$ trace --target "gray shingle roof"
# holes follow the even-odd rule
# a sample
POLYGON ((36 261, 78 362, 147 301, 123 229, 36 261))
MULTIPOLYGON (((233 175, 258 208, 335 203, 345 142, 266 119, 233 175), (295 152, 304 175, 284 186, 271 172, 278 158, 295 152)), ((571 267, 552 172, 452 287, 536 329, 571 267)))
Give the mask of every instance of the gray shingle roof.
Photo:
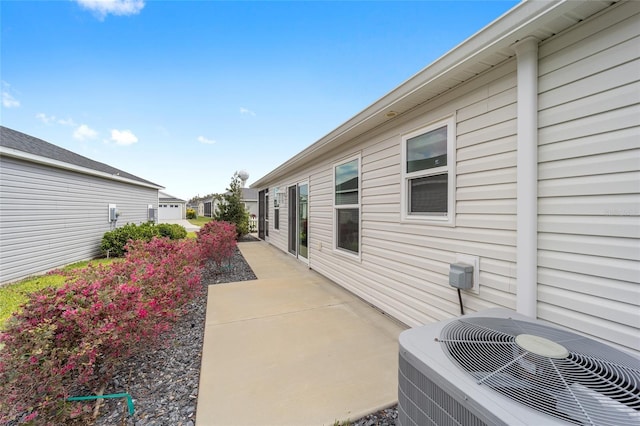
POLYGON ((159 191, 159 201, 162 202, 169 202, 186 203, 186 201, 178 198, 174 196, 161 191, 159 191))
POLYGON ((257 200, 258 198, 258 191, 257 189, 249 188, 242 188, 242 199, 245 200, 257 200))
POLYGON ((160 187, 162 186, 136 176, 103 163, 93 160, 29 135, 17 131, 0 125, 0 146, 13 149, 34 155, 101 172, 117 176, 149 185, 160 187))
MULTIPOLYGON (((258 199, 258 190, 253 188, 241 188, 242 193, 241 200, 246 201, 257 201, 258 199)), ((232 192, 228 191, 224 193, 227 195, 232 194, 230 193, 232 192)))

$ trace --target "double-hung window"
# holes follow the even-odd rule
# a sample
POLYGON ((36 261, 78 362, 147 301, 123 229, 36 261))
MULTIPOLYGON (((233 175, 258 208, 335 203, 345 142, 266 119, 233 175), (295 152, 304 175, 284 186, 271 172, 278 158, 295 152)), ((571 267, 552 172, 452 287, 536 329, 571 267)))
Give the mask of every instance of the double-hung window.
POLYGON ((403 136, 402 141, 403 166, 402 175, 403 207, 402 219, 409 221, 421 221, 453 225, 454 221, 455 191, 455 120, 451 118, 433 124, 403 136))
POLYGON ((352 254, 359 255, 360 251, 360 160, 361 158, 357 157, 338 164, 334 166, 334 213, 335 235, 335 249, 346 252, 352 254))

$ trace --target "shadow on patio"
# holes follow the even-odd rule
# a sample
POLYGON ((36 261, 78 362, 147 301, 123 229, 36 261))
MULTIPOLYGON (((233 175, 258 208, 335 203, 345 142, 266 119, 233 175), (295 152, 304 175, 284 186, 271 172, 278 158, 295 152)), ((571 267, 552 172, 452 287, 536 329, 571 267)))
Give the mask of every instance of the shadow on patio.
POLYGON ((197 409, 197 425, 331 425, 337 420, 354 419, 397 403, 397 381, 398 335, 405 329, 389 318, 288 255, 264 242, 239 243, 240 250, 259 279, 209 287, 201 373, 197 409))

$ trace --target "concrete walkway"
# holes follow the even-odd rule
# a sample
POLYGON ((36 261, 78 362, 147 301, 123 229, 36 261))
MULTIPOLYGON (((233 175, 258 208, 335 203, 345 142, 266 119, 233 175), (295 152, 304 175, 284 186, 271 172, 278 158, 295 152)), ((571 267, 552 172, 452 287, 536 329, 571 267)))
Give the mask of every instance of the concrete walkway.
POLYGON ((183 226, 188 232, 197 231, 201 228, 200 227, 196 225, 192 225, 190 222, 185 219, 163 219, 165 220, 160 220, 159 223, 178 224, 183 226))
POLYGON ((333 425, 335 421, 353 420, 397 402, 397 380, 398 336, 404 328, 357 298, 308 268, 287 254, 263 242, 239 243, 241 251, 259 280, 209 286, 201 373, 197 409, 197 426, 222 425, 333 425))

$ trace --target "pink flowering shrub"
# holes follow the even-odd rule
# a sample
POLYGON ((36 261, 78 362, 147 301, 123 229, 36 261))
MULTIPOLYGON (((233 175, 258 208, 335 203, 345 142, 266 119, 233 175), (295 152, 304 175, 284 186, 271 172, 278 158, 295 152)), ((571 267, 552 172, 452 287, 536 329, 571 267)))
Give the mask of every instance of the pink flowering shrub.
POLYGON ((96 391, 109 381, 116 367, 126 358, 160 343, 163 333, 169 330, 182 313, 183 307, 203 289, 200 283, 199 251, 194 241, 155 238, 149 242, 137 241, 129 243, 125 260, 108 266, 90 267, 70 273, 64 286, 57 289, 50 288, 34 293, 19 313, 9 319, 5 332, 0 334, 0 343, 5 345, 0 352, 0 425, 24 414, 40 424, 60 424, 69 418, 83 414, 88 408, 86 404, 64 402, 72 391, 80 386, 96 391))
POLYGON ((224 262, 228 262, 235 253, 236 245, 236 228, 234 224, 223 221, 210 221, 203 226, 197 233, 197 240, 201 256, 203 262, 209 259, 214 261, 217 267, 220 268, 224 262))

